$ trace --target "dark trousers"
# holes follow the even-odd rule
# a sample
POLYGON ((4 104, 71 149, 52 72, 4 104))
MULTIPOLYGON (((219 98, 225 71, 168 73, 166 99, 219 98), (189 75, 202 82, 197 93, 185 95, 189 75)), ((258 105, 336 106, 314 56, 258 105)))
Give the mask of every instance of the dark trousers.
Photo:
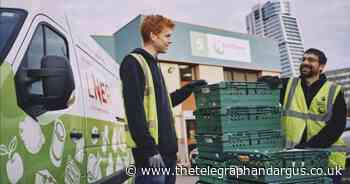
POLYGON ((333 175, 329 177, 332 178, 333 182, 333 184, 341 184, 341 177, 343 176, 339 175, 333 175))
POLYGON ((341 184, 342 175, 344 174, 344 169, 342 172, 341 170, 341 175, 336 175, 334 172, 334 175, 331 175, 328 177, 332 178, 333 182, 333 184, 341 184))
POLYGON ((137 168, 137 173, 135 179, 135 184, 175 184, 176 180, 176 158, 171 158, 164 156, 162 157, 165 164, 167 170, 170 171, 169 174, 165 174, 165 175, 161 173, 159 175, 155 175, 149 174, 151 175, 145 175, 142 173, 142 169, 145 170, 145 168, 137 168))

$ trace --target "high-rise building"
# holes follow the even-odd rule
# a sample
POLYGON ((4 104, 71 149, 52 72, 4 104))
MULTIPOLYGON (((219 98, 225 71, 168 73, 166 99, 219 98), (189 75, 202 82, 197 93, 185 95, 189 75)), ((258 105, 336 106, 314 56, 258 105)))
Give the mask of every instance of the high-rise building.
POLYGON ((347 103, 348 111, 349 113, 350 107, 350 68, 347 68, 343 69, 339 69, 327 71, 325 73, 327 77, 330 81, 333 81, 342 86, 346 103, 347 103))
POLYGON ((246 16, 246 20, 247 30, 249 34, 257 35, 258 36, 271 38, 277 41, 278 43, 280 55, 280 64, 282 72, 281 75, 283 77, 298 76, 299 74, 300 59, 302 58, 304 50, 302 38, 300 32, 300 26, 299 26, 296 18, 292 15, 290 7, 290 1, 286 0, 282 0, 278 1, 274 0, 273 1, 269 1, 264 4, 258 4, 252 8, 252 12, 246 16))

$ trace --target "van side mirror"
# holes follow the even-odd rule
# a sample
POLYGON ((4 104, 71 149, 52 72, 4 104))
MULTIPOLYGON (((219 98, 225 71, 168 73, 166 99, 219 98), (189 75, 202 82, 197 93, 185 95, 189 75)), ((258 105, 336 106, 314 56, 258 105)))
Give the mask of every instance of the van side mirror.
POLYGON ((46 110, 59 110, 67 108, 67 103, 75 87, 73 75, 71 67, 69 61, 65 57, 55 56, 44 56, 41 61, 41 69, 35 70, 28 70, 28 77, 30 78, 42 80, 43 88, 43 95, 31 95, 33 101, 38 103, 44 105, 46 110))
POLYGON ((75 88, 73 74, 70 64, 67 58, 59 56, 44 56, 41 60, 41 69, 20 68, 17 73, 15 79, 16 85, 16 89, 18 101, 19 106, 26 112, 34 118, 43 113, 47 111, 58 110, 64 109, 68 107, 68 101, 72 93, 75 88), (42 85, 42 93, 39 94, 31 92, 34 83, 40 81, 41 81, 42 85))

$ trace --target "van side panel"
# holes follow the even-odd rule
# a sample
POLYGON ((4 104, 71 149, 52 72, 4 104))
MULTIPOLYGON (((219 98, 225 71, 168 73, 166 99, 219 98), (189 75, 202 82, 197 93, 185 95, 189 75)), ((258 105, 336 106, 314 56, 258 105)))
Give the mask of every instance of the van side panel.
MULTIPOLYGON (((56 17, 50 15, 54 12, 41 10, 37 3, 34 9, 27 9, 29 14, 24 32, 15 43, 16 49, 11 50, 13 57, 10 61, 12 65, 5 62, 0 66, 0 184, 17 183, 21 184, 56 183, 83 184, 104 178, 123 169, 133 161, 130 149, 126 147, 124 136, 125 118, 117 63, 100 49, 89 44, 84 46, 90 47, 90 51, 87 52, 76 47, 75 39, 80 40, 76 37, 72 38, 68 33, 68 26, 64 24, 64 17, 61 11, 56 11, 63 16, 56 17), (25 113, 18 105, 15 82, 15 77, 21 68, 21 64, 30 45, 36 29, 41 22, 58 32, 67 39, 69 50, 69 59, 72 67, 76 88, 72 95, 67 109, 55 111, 48 111, 34 118, 25 113), (79 141, 71 139, 71 133, 82 133, 83 137, 79 141)), ((33 5, 17 1, 12 5, 23 4, 22 6, 33 5)), ((131 178, 127 183, 133 182, 131 178)))
MULTIPOLYGON (((88 183, 96 180, 101 181, 109 177, 103 177, 112 173, 112 165, 114 165, 114 174, 118 173, 126 166, 133 162, 131 150, 126 147, 124 135, 126 125, 124 111, 121 89, 121 82, 119 79, 119 64, 112 58, 87 34, 85 30, 80 30, 78 25, 68 19, 72 34, 76 44, 76 53, 77 53, 80 76, 83 89, 81 95, 84 99, 84 105, 86 117, 85 132, 87 162, 85 166, 87 175, 86 180, 88 183), (99 138, 93 138, 91 134, 99 134, 99 138), (99 163, 97 167, 90 167, 93 163, 99 163), (97 158, 102 158, 100 163, 97 158)), ((132 178, 123 183, 132 183, 132 178)))
POLYGON ((1 113, 2 119, 1 123, 0 162, 0 170, 1 174, 0 181, 1 184, 16 183, 25 184, 38 182, 46 178, 50 178, 58 183, 65 183, 65 181, 78 181, 80 178, 79 163, 72 160, 77 158, 75 154, 76 146, 69 136, 61 137, 61 140, 56 140, 57 128, 55 132, 55 125, 62 124, 66 130, 70 129, 69 124, 80 121, 81 117, 73 115, 64 114, 53 121, 41 121, 37 122, 27 115, 17 106, 16 93, 14 84, 14 75, 12 71, 11 65, 4 63, 0 68, 1 79, 0 82, 0 89, 1 99, 6 99, 0 101, 1 105, 1 113), (54 159, 53 153, 58 151, 53 147, 58 143, 54 141, 65 141, 64 147, 62 147, 62 156, 56 155, 60 161, 60 166, 55 165, 53 161, 54 159), (73 176, 75 180, 69 179, 73 176))
POLYGON ((83 115, 79 109, 83 109, 81 103, 82 99, 78 96, 80 92, 80 87, 77 69, 74 63, 76 62, 73 53, 70 58, 76 86, 76 94, 72 94, 73 99, 67 109, 55 111, 48 111, 34 119, 23 111, 18 105, 15 83, 15 75, 20 71, 16 69, 23 61, 23 55, 26 51, 33 37, 34 31, 37 27, 39 22, 43 22, 61 33, 68 41, 68 46, 73 45, 63 28, 49 18, 43 15, 38 15, 32 22, 28 32, 22 40, 24 44, 18 49, 11 51, 21 53, 13 60, 13 67, 5 62, 0 67, 0 93, 1 97, 0 106, 1 125, 0 134, 0 184, 19 183, 27 184, 36 183, 45 183, 50 180, 53 183, 83 183, 85 174, 83 167, 84 159, 84 145, 79 141, 72 140, 70 136, 71 132, 82 132, 82 127, 83 115))
POLYGON ((85 128, 86 128, 85 132, 87 163, 86 162, 87 183, 91 183, 102 180, 108 176, 122 170, 132 162, 131 150, 126 147, 124 134, 126 125, 121 92, 121 83, 117 76, 117 69, 113 74, 111 71, 112 67, 108 65, 101 65, 102 62, 96 62, 97 58, 96 58, 88 52, 79 47, 78 46, 77 51, 79 62, 79 70, 82 82, 82 95, 85 100, 86 123, 85 128), (107 71, 105 67, 110 67, 107 71))
POLYGON ((18 127, 21 121, 24 119, 25 115, 17 106, 16 94, 14 84, 14 75, 11 67, 12 66, 6 63, 3 63, 0 68, 0 76, 1 74, 0 83, 1 107, 1 120, 0 159, 0 173, 1 171, 0 183, 26 183, 24 175, 25 161, 24 156, 25 149, 23 144, 21 144, 18 127))

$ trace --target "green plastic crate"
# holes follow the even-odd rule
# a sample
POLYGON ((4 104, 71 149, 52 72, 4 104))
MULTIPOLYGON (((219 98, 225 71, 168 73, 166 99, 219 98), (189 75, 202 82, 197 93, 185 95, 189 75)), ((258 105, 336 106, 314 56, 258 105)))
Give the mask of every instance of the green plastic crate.
POLYGON ((231 180, 230 179, 225 177, 223 178, 219 178, 215 176, 199 176, 199 181, 196 182, 196 184, 221 184, 232 183, 230 184, 236 183, 235 181, 231 180))
MULTIPOLYGON (((232 180, 232 178, 224 173, 224 168, 229 168, 230 166, 229 162, 227 161, 217 161, 206 159, 198 158, 197 160, 197 164, 199 168, 206 168, 206 172, 208 172, 208 168, 210 169, 214 168, 216 170, 217 174, 215 176, 215 173, 211 173, 206 175, 199 175, 199 180, 207 183, 216 184, 222 184, 226 182, 224 181, 228 181, 232 180), (217 170, 221 167, 221 171, 217 170), (220 172, 222 173, 217 173, 220 172)), ((197 173, 200 174, 202 173, 197 173)))
MULTIPOLYGON (((328 158, 330 154, 329 150, 323 150, 319 149, 317 150, 296 150, 273 152, 245 152, 247 151, 225 153, 226 155, 226 160, 222 161, 218 161, 206 159, 199 158, 197 161, 199 167, 202 168, 243 168, 241 169, 248 168, 253 172, 254 169, 261 168, 265 168, 265 172, 269 168, 295 168, 294 173, 299 172, 299 175, 294 175, 287 178, 288 174, 282 175, 249 175, 248 173, 244 173, 247 175, 240 175, 238 179, 252 183, 281 183, 295 181, 307 181, 316 178, 322 177, 324 176, 310 175, 300 175, 300 171, 297 171, 297 169, 304 168, 305 172, 309 172, 309 168, 322 168, 325 173, 327 171, 328 163, 328 158)), ((222 180, 228 178, 233 180, 237 179, 236 175, 230 176, 226 174, 222 180)), ((220 179, 217 177, 222 175, 214 175, 212 179, 220 179)), ((221 182, 219 181, 213 182, 218 184, 221 182)), ((292 172, 290 169, 288 172, 292 172)))
POLYGON ((242 131, 268 129, 280 129, 281 127, 280 118, 281 120, 281 108, 278 106, 247 106, 243 107, 220 107, 204 109, 195 110, 197 133, 202 134, 215 133, 222 134, 231 132, 236 131, 242 131))
MULTIPOLYGON (((228 159, 225 153, 226 152, 206 152, 202 151, 198 153, 198 158, 207 159, 218 161, 224 161, 228 159)), ((275 152, 283 150, 285 148, 279 147, 281 148, 275 148, 271 147, 273 148, 265 148, 258 150, 260 149, 246 149, 246 151, 257 152, 275 152)), ((241 150, 239 151, 243 151, 245 150, 241 150)))
MULTIPOLYGON (((294 173, 301 172, 300 169, 301 168, 305 169, 305 172, 309 172, 311 168, 322 168, 325 173, 328 167, 328 159, 331 151, 324 149, 315 149, 313 150, 294 150, 274 152, 248 152, 244 151, 240 152, 229 152, 225 153, 225 157, 229 160, 231 166, 233 165, 242 168, 244 167, 249 168, 298 168, 299 170, 294 170, 294 173)), ((240 176, 240 179, 257 182, 272 182, 286 180, 288 175, 261 175, 257 176, 249 175, 240 176)), ((309 175, 295 175, 290 179, 300 179, 320 177, 321 176, 309 175)), ((291 170, 287 171, 291 173, 291 170)))
POLYGON ((219 161, 213 160, 209 159, 199 158, 197 160, 197 165, 202 168, 204 167, 211 166, 209 167, 221 168, 225 168, 230 167, 230 165, 231 162, 227 161, 229 160, 219 161))
POLYGON ((196 107, 198 108, 196 109, 207 108, 222 106, 236 106, 259 105, 270 106, 279 104, 280 93, 280 89, 270 89, 265 83, 249 82, 240 82, 224 81, 217 84, 209 85, 204 88, 195 91, 196 107))
POLYGON ((290 180, 280 181, 265 183, 249 181, 241 180, 232 180, 225 178, 221 179, 214 176, 200 176, 199 179, 200 180, 195 183, 198 184, 331 184, 333 183, 331 178, 327 177, 320 177, 304 179, 294 180, 290 180))
POLYGON ((204 152, 222 153, 231 151, 246 150, 259 150, 284 148, 284 140, 282 130, 259 130, 257 131, 242 131, 229 133, 221 135, 210 134, 200 135, 196 135, 197 145, 199 153, 204 152))

